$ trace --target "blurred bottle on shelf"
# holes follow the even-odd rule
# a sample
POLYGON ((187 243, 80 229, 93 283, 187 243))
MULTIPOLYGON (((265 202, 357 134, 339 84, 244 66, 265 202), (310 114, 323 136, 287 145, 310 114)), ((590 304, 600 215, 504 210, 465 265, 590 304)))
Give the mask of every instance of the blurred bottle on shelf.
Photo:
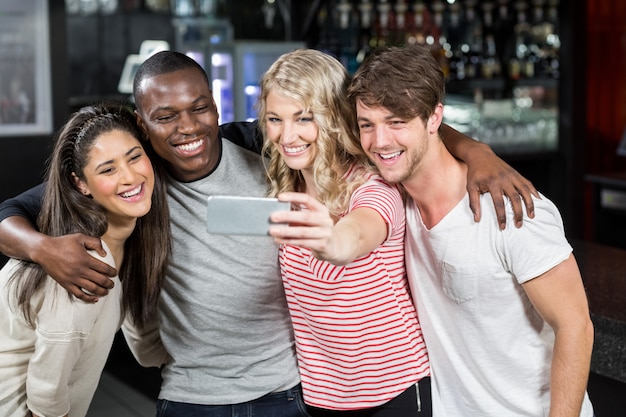
POLYGON ((403 44, 406 42, 407 24, 407 19, 409 7, 405 0, 397 0, 394 6, 394 16, 395 20, 393 40, 393 44, 403 44))
POLYGON ((349 0, 341 0, 336 4, 335 15, 335 23, 338 28, 338 38, 339 46, 338 57, 350 73, 356 71, 358 64, 357 58, 359 47, 359 37, 358 16, 357 12, 349 0))
POLYGON ((496 4, 492 1, 487 1, 482 3, 483 19, 483 35, 482 58, 481 76, 486 79, 499 78, 501 75, 501 65, 498 45, 496 41, 496 35, 493 15, 496 4))
POLYGON ((558 30, 558 14, 559 0, 327 0, 321 2, 318 22, 320 38, 319 47, 336 55, 352 70, 375 48, 386 45, 420 44, 429 47, 441 66, 448 80, 459 81, 481 80, 508 83, 528 79, 559 77, 559 56, 560 42, 558 30))
POLYGON ((463 28, 461 24, 462 20, 462 10, 460 2, 457 2, 450 4, 447 25, 447 39, 451 48, 449 59, 449 80, 464 80, 466 77, 466 70, 465 66, 466 62, 465 55, 462 49, 463 32, 463 28))
POLYGON ((528 42, 530 39, 530 25, 527 19, 526 11, 528 7, 527 1, 517 1, 513 4, 516 11, 516 22, 513 28, 514 44, 515 45, 513 54, 509 59, 509 77, 515 81, 527 76, 533 77, 535 72, 529 71, 528 64, 529 52, 528 42))
POLYGON ((357 6, 359 22, 358 27, 358 49, 356 59, 357 65, 361 63, 370 52, 374 46, 371 45, 372 33, 372 28, 374 16, 374 6, 372 0, 361 0, 357 6))
POLYGON ((448 79, 450 73, 449 62, 449 58, 451 54, 451 48, 448 42, 445 34, 444 19, 444 13, 446 10, 446 6, 443 0, 434 0, 432 4, 433 16, 433 24, 426 40, 431 49, 431 52, 440 65, 446 79, 448 79))
POLYGON ((545 0, 534 0, 533 28, 532 30, 535 44, 540 58, 537 63, 535 70, 537 76, 545 78, 558 78, 559 74, 559 59, 560 39, 558 33, 558 0, 549 0, 546 4, 545 0), (543 11, 545 7, 548 11, 543 11))
POLYGON ((427 10, 423 0, 414 1, 408 14, 407 27, 407 31, 405 35, 405 42, 408 44, 413 44, 426 45, 425 23, 427 10))
POLYGON ((482 22, 479 15, 476 12, 477 0, 465 0, 463 28, 464 26, 465 34, 461 44, 461 50, 464 55, 465 69, 466 77, 471 79, 478 78, 482 72, 483 57, 482 53, 483 45, 483 33, 482 22))
POLYGON ((439 63, 446 77, 448 93, 444 112, 447 122, 465 133, 494 145, 511 149, 535 151, 555 149, 558 143, 558 84, 553 80, 559 78, 559 0, 321 0, 319 19, 320 48, 336 55, 351 73, 374 48, 389 45, 419 44, 429 48, 439 63))
POLYGON ((166 14, 171 12, 174 8, 175 5, 170 3, 168 0, 145 0, 145 9, 155 13, 162 13, 166 14), (170 10, 170 6, 172 7, 170 10))
POLYGON ((374 33, 373 37, 374 41, 369 43, 375 47, 388 46, 392 44, 390 35, 391 31, 392 10, 389 0, 378 0, 378 4, 376 6, 376 18, 374 24, 374 33))

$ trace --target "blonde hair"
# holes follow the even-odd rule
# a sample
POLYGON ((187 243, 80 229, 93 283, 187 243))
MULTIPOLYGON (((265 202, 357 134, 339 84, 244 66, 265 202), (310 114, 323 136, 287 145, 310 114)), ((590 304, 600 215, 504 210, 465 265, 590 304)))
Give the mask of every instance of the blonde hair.
POLYGON ((350 80, 346 70, 338 60, 322 52, 311 49, 298 49, 280 56, 261 78, 261 89, 257 106, 260 128, 264 138, 263 151, 268 157, 266 167, 270 188, 269 195, 274 196, 283 191, 303 191, 305 184, 300 171, 290 169, 283 160, 278 150, 267 137, 267 116, 266 99, 270 92, 279 93, 302 104, 304 112, 311 113, 318 128, 318 136, 316 142, 318 153, 313 165, 314 179, 318 199, 325 204, 333 215, 339 215, 347 210, 350 198, 355 189, 365 181, 364 175, 345 175, 356 164, 366 167, 372 167, 361 147, 356 131, 355 111, 346 99, 346 90, 350 80))

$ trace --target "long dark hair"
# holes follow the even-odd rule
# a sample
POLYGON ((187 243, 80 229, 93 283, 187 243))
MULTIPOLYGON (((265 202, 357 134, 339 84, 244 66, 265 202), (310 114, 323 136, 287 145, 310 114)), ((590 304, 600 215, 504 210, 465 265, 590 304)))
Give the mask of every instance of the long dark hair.
MULTIPOLYGON (((39 231, 50 236, 59 236, 76 233, 100 237, 106 232, 108 225, 107 215, 103 208, 91 198, 82 194, 76 187, 72 176, 73 172, 79 179, 84 180, 84 169, 93 143, 101 135, 113 130, 121 130, 129 133, 143 143, 143 135, 137 124, 132 109, 126 105, 115 103, 105 103, 97 105, 84 107, 72 115, 56 136, 54 148, 47 164, 46 185, 42 200, 42 206, 37 221, 39 231)), ((148 146, 144 148, 152 162, 155 174, 155 184, 150 212, 138 219, 134 230, 124 244, 125 255, 122 264, 117 267, 123 290, 123 307, 137 326, 141 327, 156 318, 158 299, 165 273, 167 259, 171 249, 171 236, 163 168, 148 146)), ((33 295, 46 282, 47 274, 39 264, 24 262, 11 279, 20 308, 30 324, 34 323, 29 301, 33 295)))

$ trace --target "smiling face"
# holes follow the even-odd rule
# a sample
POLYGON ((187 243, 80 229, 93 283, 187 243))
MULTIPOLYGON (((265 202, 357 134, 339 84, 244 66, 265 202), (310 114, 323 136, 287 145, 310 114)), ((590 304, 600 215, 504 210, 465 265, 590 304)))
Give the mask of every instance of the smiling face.
POLYGON ((192 67, 158 75, 142 80, 140 87, 141 93, 136 96, 138 121, 140 126, 144 129, 155 152, 163 159, 168 170, 172 176, 181 181, 193 181, 209 174, 215 167, 219 158, 218 127, 218 112, 206 79, 198 69, 192 67))
POLYGON ((383 107, 369 107, 364 105, 361 100, 356 101, 357 119, 362 147, 370 160, 374 163, 385 180, 392 183, 402 183, 408 181, 415 176, 426 155, 429 148, 429 136, 426 124, 418 117, 407 121, 396 116, 383 107))
POLYGON ((315 122, 311 113, 305 113, 302 105, 297 101, 284 95, 271 91, 266 97, 266 117, 262 122, 265 126, 268 138, 278 150, 287 166, 293 170, 308 171, 312 169, 317 153, 318 126, 315 122))
POLYGON ((81 179, 75 177, 75 184, 82 193, 90 196, 105 209, 110 224, 127 224, 148 213, 151 207, 151 199, 154 188, 154 173, 149 159, 139 141, 128 132, 120 130, 112 130, 101 134, 95 139, 88 153, 87 162, 84 167, 81 179))

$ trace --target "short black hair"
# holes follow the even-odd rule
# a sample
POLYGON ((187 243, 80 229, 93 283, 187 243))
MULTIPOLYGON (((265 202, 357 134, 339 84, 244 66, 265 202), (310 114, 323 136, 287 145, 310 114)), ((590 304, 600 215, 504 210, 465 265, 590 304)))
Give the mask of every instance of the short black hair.
POLYGON ((201 73, 206 80, 208 86, 209 84, 208 76, 202 66, 190 57, 180 52, 166 50, 168 51, 161 51, 151 56, 144 61, 137 70, 133 82, 133 95, 137 104, 138 94, 141 94, 140 88, 141 82, 145 79, 164 74, 184 69, 195 68, 201 73))

